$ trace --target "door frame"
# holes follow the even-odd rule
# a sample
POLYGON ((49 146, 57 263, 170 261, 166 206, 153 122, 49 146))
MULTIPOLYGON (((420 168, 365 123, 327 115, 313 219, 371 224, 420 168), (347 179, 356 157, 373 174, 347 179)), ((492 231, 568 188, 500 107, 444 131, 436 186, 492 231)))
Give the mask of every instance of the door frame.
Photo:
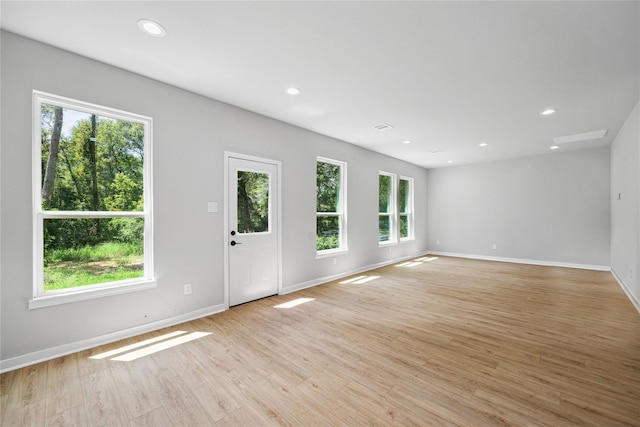
POLYGON ((281 167, 281 161, 233 152, 224 151, 224 221, 223 230, 224 236, 223 240, 224 250, 224 303, 225 309, 229 309, 230 305, 230 281, 229 250, 230 242, 229 215, 229 162, 230 158, 258 162, 276 166, 277 172, 277 192, 278 196, 276 201, 277 211, 276 218, 271 219, 275 222, 277 229, 277 292, 279 296, 282 292, 282 190, 281 167))

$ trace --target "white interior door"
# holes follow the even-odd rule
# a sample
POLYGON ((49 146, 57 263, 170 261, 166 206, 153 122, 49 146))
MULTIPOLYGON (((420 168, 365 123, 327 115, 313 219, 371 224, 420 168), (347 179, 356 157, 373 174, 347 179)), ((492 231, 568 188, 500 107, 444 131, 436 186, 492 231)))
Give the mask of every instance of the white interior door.
POLYGON ((246 158, 238 158, 229 156, 228 161, 228 278, 229 305, 231 306, 273 295, 278 293, 279 252, 278 247, 278 213, 279 202, 278 185, 279 165, 246 158))

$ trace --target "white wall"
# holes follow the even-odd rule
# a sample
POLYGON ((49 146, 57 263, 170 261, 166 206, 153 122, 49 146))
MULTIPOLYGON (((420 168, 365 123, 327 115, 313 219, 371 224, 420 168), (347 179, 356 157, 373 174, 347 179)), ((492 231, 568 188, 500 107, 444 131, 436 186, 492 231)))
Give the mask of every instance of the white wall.
POLYGON ((640 104, 638 104, 630 114, 611 146, 611 269, 631 297, 640 312, 640 282, 639 278, 640 262, 640 104))
POLYGON ((428 174, 428 231, 430 251, 457 254, 476 257, 510 259, 558 264, 604 268, 609 267, 610 229, 609 200, 609 149, 606 147, 568 152, 555 152, 545 155, 472 165, 430 170, 428 174), (495 242, 497 249, 491 249, 495 242))
POLYGON ((146 326, 216 311, 223 307, 223 208, 223 163, 225 150, 280 160, 282 164, 283 244, 283 285, 286 291, 317 282, 324 278, 426 251, 426 171, 422 168, 209 99, 9 33, 1 32, 1 108, 1 186, 1 359, 5 369, 116 337, 123 331, 143 331, 146 326), (26 307, 32 295, 31 145, 31 98, 33 89, 153 117, 154 121, 154 198, 155 262, 158 285, 156 289, 31 310, 26 307), (348 162, 349 253, 335 259, 315 260, 315 242, 308 235, 315 233, 315 163, 317 155, 348 162), (415 178, 416 241, 379 250, 377 240, 377 176, 380 169, 415 178), (207 201, 220 202, 220 213, 207 213, 207 201), (185 297, 181 289, 184 283, 193 284, 193 294, 185 297))

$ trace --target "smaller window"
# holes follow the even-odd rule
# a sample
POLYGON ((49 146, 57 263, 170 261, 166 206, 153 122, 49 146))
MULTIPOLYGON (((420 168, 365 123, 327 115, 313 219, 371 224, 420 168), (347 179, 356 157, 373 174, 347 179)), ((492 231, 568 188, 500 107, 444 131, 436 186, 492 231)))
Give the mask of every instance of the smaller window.
POLYGON ((316 173, 317 195, 316 224, 316 245, 317 255, 328 255, 347 250, 346 225, 346 163, 318 157, 316 173))
POLYGON ((379 228, 379 243, 382 244, 396 242, 396 220, 395 185, 395 175, 384 172, 380 172, 379 177, 379 212, 378 216, 379 228))
POLYGON ((401 240, 410 240, 414 238, 414 234, 413 230, 414 226, 413 221, 413 178, 400 177, 399 182, 398 195, 399 225, 399 234, 401 240))

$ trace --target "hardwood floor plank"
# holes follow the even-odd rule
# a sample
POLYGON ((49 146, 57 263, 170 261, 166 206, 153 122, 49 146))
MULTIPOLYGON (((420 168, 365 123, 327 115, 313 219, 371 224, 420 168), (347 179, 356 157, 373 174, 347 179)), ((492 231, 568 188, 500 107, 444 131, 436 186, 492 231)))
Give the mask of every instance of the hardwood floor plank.
POLYGON ((46 400, 47 404, 46 409, 46 417, 51 417, 55 415, 84 404, 82 396, 82 388, 77 360, 77 353, 52 360, 47 363, 46 400))

